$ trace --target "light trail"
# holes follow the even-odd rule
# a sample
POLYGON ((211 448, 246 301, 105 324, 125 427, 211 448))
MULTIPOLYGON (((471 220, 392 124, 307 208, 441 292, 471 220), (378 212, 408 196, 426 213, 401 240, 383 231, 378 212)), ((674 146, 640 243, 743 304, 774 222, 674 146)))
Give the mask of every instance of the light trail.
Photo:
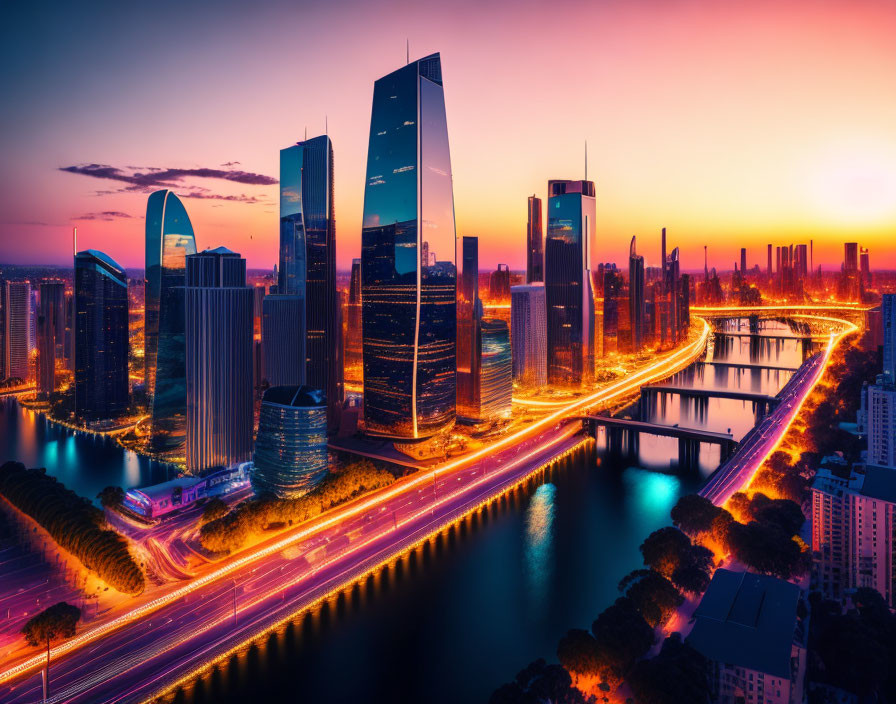
MULTIPOLYGON (((547 429, 568 414, 599 403, 606 403, 630 393, 642 385, 667 376, 679 367, 687 365, 704 350, 712 328, 702 319, 703 327, 697 339, 675 352, 617 382, 571 403, 567 406, 540 419, 523 429, 474 452, 440 466, 431 472, 427 470, 397 481, 388 487, 334 509, 310 526, 301 528, 269 545, 232 560, 227 564, 178 588, 138 606, 126 613, 80 634, 50 649, 51 660, 73 651, 188 595, 257 561, 281 551, 317 533, 360 515, 379 504, 422 486, 427 487, 438 477, 466 466, 517 443, 541 429, 547 429)), ((47 655, 41 654, 32 657, 0 673, 0 684, 44 665, 47 655)))

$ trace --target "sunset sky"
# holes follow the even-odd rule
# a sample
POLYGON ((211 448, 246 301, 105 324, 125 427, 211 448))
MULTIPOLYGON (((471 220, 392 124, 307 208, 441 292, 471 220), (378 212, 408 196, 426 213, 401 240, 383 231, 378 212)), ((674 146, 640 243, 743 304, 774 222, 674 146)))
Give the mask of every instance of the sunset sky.
POLYGON ((709 244, 710 263, 728 269, 746 244, 749 264, 765 263, 765 243, 815 242, 815 265, 839 267, 846 238, 870 247, 873 268, 896 268, 896 1, 697 2, 688 0, 399 2, 161 2, 147 3, 19 3, 4 8, 1 55, 0 263, 71 263, 71 226, 79 228, 79 248, 99 248, 126 266, 143 266, 143 220, 147 194, 164 182, 184 198, 201 248, 223 244, 245 255, 251 267, 271 267, 277 260, 278 217, 275 201, 279 149, 328 128, 334 144, 338 258, 341 269, 360 253, 361 214, 373 81, 403 64, 407 39, 412 58, 441 51, 452 156, 457 235, 479 235, 481 268, 524 267, 526 196, 545 194, 547 179, 584 177, 583 142, 588 139, 588 177, 596 181, 600 259, 627 266, 627 241, 635 234, 649 265, 658 265, 659 229, 668 227, 670 246, 680 245, 684 268, 703 268, 703 244, 709 244))

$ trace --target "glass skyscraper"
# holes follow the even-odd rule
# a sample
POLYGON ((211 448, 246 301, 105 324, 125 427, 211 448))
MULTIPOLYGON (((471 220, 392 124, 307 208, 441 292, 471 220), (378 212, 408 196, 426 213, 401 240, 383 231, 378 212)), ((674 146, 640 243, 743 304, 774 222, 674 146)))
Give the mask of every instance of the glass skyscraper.
POLYGON ((5 292, 4 309, 5 344, 5 373, 7 378, 16 378, 26 382, 31 376, 30 364, 31 344, 31 331, 33 323, 31 312, 31 285, 29 281, 8 281, 4 283, 5 292))
POLYGON ((594 182, 589 181, 551 180, 548 185, 547 230, 545 249, 545 287, 547 314, 548 356, 548 383, 564 386, 578 386, 592 379, 594 370, 595 318, 591 271, 596 264, 595 230, 596 206, 594 182))
POLYGON ((262 401, 251 482, 257 494, 273 494, 279 497, 296 498, 310 491, 326 476, 328 465, 327 434, 327 402, 322 391, 306 386, 278 386, 266 390, 262 401))
POLYGON ((97 420, 111 418, 126 411, 128 404, 128 310, 127 279, 124 269, 104 253, 92 249, 77 253, 75 257, 74 306, 75 316, 75 412, 78 417, 85 420, 97 420))
POLYGON ((263 301, 262 338, 264 378, 270 386, 300 385, 304 382, 306 369, 301 353, 303 346, 298 343, 296 331, 303 329, 305 312, 304 297, 297 295, 279 294, 265 296, 263 301))
POLYGON ((404 66, 375 82, 368 153, 362 233, 362 290, 364 413, 367 432, 400 440, 426 438, 453 426, 456 414, 456 304, 455 227, 451 169, 440 54, 433 54, 404 66))
POLYGON ((65 332, 65 291, 64 282, 40 282, 39 292, 40 292, 37 322, 38 361, 37 378, 37 391, 42 394, 49 394, 55 390, 56 382, 55 368, 57 358, 62 360, 65 332))
POLYGON ((253 289, 246 285, 246 261, 237 254, 223 247, 187 256, 185 299, 186 361, 186 466, 188 471, 195 472, 218 466, 229 467, 251 459, 253 434, 253 289))
POLYGON ((184 316, 184 290, 186 257, 196 253, 194 232, 188 215, 180 199, 168 189, 154 192, 148 197, 145 228, 145 387, 151 406, 151 442, 157 449, 171 449, 182 445, 185 438, 186 408, 184 316))
POLYGON ((456 354, 457 374, 456 378, 457 392, 457 414, 461 417, 478 421, 480 409, 480 400, 481 322, 483 315, 482 305, 478 293, 478 237, 463 236, 462 247, 460 281, 457 298, 457 337, 456 354))
POLYGON ((332 143, 328 136, 320 136, 296 144, 280 151, 280 258, 278 294, 302 296, 304 303, 303 327, 292 337, 294 344, 301 345, 300 355, 305 361, 304 382, 325 392, 328 400, 330 430, 336 429, 343 392, 341 313, 336 285, 336 255, 333 165, 334 161, 332 143))
POLYGON ((512 363, 513 379, 523 387, 538 388, 547 385, 546 346, 547 348, 546 327, 545 290, 541 281, 533 284, 513 286, 511 290, 511 305, 512 363))
POLYGON ((543 268, 544 264, 542 218, 542 200, 533 194, 528 200, 527 235, 527 283, 540 282, 544 280, 543 268))
POLYGON ((504 320, 490 318, 484 318, 481 322, 481 367, 479 416, 481 420, 510 417, 512 407, 512 359, 509 327, 504 320))
POLYGON ((643 348, 645 340, 645 326, 646 310, 644 257, 636 253, 636 239, 633 235, 630 246, 629 267, 629 311, 631 334, 631 351, 637 353, 643 348))

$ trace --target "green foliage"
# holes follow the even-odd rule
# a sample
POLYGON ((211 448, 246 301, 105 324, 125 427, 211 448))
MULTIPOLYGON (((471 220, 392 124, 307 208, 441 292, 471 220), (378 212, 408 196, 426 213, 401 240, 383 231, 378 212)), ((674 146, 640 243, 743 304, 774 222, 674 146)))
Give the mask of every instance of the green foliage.
POLYGON ((42 645, 60 639, 68 639, 75 635, 77 622, 81 619, 81 612, 79 608, 64 602, 59 602, 29 619, 21 631, 27 643, 32 646, 42 645))
POLYGON ((199 520, 199 525, 202 526, 210 522, 224 517, 230 510, 229 505, 219 497, 213 497, 206 505, 199 520))
POLYGON ((43 527, 59 545, 79 559, 84 566, 95 571, 103 581, 119 591, 129 594, 141 594, 145 585, 144 575, 129 551, 126 539, 116 532, 105 528, 103 513, 91 503, 68 489, 55 478, 46 474, 44 469, 26 469, 21 463, 7 462, 0 467, 0 492, 8 501, 43 527))
POLYGON ((101 505, 107 508, 115 508, 121 505, 125 494, 124 490, 118 486, 106 486, 97 496, 101 504, 101 505))
POLYGON ((376 468, 370 461, 361 461, 329 475, 319 486, 309 493, 296 499, 281 499, 265 496, 247 500, 230 512, 203 525, 200 531, 200 541, 204 548, 212 552, 232 552, 240 549, 250 537, 263 531, 272 524, 291 525, 312 519, 334 506, 344 503, 362 494, 391 484, 395 478, 390 472, 376 468))
POLYGON ((625 597, 619 597, 616 602, 601 613, 591 626, 597 648, 602 680, 616 682, 622 679, 629 673, 635 662, 646 654, 654 643, 655 635, 653 628, 645 621, 631 600, 625 597))
POLYGON ((631 601, 633 605, 649 625, 654 628, 666 622, 683 602, 684 598, 672 582, 654 570, 641 569, 634 571, 621 580, 619 587, 631 601))
POLYGON ((600 668, 600 663, 596 640, 589 632, 581 629, 572 629, 559 641, 557 655, 560 662, 567 671, 581 675, 592 677, 597 675, 600 668))
POLYGON ((690 646, 682 642, 679 634, 675 633, 664 641, 661 651, 655 658, 638 661, 627 682, 634 693, 638 704, 679 704, 686 702, 693 704, 708 704, 710 700, 710 690, 708 676, 708 666, 705 658, 690 646))

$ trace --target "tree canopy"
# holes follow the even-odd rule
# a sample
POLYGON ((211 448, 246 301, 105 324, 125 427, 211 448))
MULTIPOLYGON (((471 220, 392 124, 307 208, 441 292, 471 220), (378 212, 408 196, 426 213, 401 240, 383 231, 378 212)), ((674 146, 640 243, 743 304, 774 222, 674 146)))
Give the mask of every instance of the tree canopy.
POLYGON ((22 632, 27 643, 32 646, 37 646, 61 639, 67 639, 73 637, 76 632, 76 626, 81 616, 81 610, 77 607, 64 602, 59 602, 31 618, 23 627, 22 632))

